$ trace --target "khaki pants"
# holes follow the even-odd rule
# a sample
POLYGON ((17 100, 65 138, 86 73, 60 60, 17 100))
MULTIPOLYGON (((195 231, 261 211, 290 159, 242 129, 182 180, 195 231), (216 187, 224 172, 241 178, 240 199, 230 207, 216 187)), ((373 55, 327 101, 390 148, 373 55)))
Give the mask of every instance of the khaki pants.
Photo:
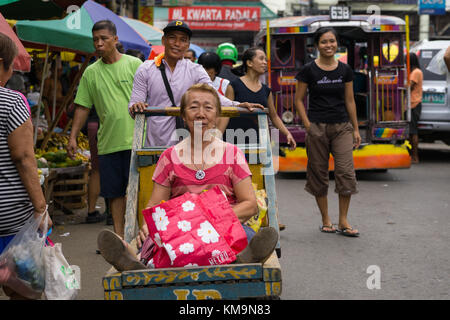
POLYGON ((356 186, 357 184, 353 161, 353 126, 348 122, 343 123, 312 123, 306 137, 306 148, 308 160, 307 167, 307 180, 305 188, 306 191, 317 197, 325 196, 328 194, 329 176, 329 154, 332 154, 334 158, 335 168, 334 172, 335 176, 335 192, 341 195, 350 195, 358 192, 356 186))

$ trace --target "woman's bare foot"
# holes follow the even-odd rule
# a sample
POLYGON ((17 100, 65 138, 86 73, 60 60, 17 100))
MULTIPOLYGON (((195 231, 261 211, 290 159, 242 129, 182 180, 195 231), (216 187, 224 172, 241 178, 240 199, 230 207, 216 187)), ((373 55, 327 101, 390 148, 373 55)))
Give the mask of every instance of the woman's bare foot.
POLYGON ((348 225, 339 225, 337 232, 338 233, 345 236, 352 237, 359 237, 360 234, 358 230, 357 229, 353 229, 350 225, 346 224, 348 225))

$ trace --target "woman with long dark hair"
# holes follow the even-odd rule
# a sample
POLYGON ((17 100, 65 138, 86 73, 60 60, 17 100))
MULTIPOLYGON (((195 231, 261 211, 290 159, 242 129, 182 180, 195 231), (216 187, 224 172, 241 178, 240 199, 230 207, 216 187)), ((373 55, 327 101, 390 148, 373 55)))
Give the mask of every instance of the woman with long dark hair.
POLYGON ((422 106, 421 104, 422 100, 422 96, 423 72, 421 71, 419 61, 415 53, 410 53, 410 65, 411 71, 410 75, 411 87, 411 119, 409 129, 411 145, 411 163, 419 163, 418 150, 418 122, 420 118, 421 110, 422 106))
MULTIPOLYGON (((275 127, 280 130, 282 134, 286 136, 287 142, 291 149, 295 149, 296 143, 292 135, 287 129, 276 112, 271 89, 260 81, 260 77, 267 72, 267 58, 265 53, 261 47, 252 47, 245 51, 242 58, 242 65, 238 67, 238 72, 244 75, 232 81, 226 90, 225 96, 231 100, 258 103, 264 106, 264 108, 268 108, 269 113, 269 117, 275 127)), ((235 118, 222 118, 223 122, 219 124, 219 128, 223 133, 228 124, 228 119, 230 119, 228 128, 248 130, 253 128, 258 134, 258 126, 256 117, 241 117, 235 118)))
POLYGON ((332 28, 322 28, 317 31, 314 38, 314 42, 320 54, 318 58, 304 65, 296 76, 298 80, 295 99, 296 109, 301 118, 307 132, 306 141, 306 149, 308 158, 306 191, 315 196, 322 218, 322 225, 319 230, 326 233, 334 233, 338 232, 343 235, 353 237, 359 236, 359 232, 351 227, 347 218, 351 195, 357 193, 357 184, 353 161, 353 148, 357 148, 361 142, 356 113, 356 109, 353 92, 353 72, 350 66, 337 60, 335 56, 338 46, 337 32, 332 28), (338 230, 334 227, 328 214, 328 202, 327 198, 329 178, 329 171, 328 166, 330 153, 334 156, 335 191, 339 194, 339 219, 338 230), (309 97, 308 113, 306 113, 303 102, 308 90, 309 97))

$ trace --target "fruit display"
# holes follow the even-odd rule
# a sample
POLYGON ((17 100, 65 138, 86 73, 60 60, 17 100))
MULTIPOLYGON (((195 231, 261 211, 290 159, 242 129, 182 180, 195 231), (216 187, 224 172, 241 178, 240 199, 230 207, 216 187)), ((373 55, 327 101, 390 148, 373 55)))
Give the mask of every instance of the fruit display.
POLYGON ((40 185, 43 185, 46 177, 48 176, 49 172, 48 168, 39 168, 38 171, 38 175, 40 183, 40 185))
POLYGON ((81 133, 80 134, 77 140, 78 144, 78 151, 74 159, 69 158, 65 149, 68 143, 69 138, 68 135, 52 133, 51 137, 48 142, 47 148, 43 150, 41 149, 36 149, 35 156, 38 168, 61 168, 78 166, 84 163, 89 162, 90 158, 85 154, 89 149, 89 143, 87 137, 81 133))

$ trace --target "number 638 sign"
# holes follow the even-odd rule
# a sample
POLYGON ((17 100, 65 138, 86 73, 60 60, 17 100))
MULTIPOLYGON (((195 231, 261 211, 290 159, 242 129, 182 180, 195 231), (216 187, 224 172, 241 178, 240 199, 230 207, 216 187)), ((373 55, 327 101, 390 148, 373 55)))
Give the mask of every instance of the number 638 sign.
POLYGON ((351 7, 347 6, 330 6, 330 20, 350 20, 351 16, 351 7))

